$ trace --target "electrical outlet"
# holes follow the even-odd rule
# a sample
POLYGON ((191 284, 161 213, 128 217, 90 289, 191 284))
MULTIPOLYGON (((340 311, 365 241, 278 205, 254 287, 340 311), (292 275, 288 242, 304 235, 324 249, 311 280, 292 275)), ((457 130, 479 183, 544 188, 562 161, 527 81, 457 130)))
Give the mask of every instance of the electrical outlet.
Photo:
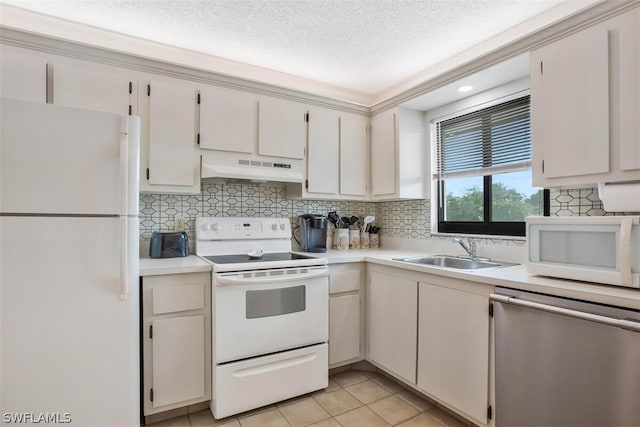
POLYGON ((183 215, 179 214, 176 214, 174 218, 174 231, 185 231, 186 223, 186 221, 183 215))

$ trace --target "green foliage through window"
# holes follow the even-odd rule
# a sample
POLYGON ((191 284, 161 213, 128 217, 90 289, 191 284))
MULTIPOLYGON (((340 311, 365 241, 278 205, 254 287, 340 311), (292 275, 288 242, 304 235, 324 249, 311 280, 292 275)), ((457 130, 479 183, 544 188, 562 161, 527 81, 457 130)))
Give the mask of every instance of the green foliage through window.
POLYGON ((438 182, 438 232, 524 236, 524 221, 527 216, 545 214, 548 209, 548 192, 531 187, 531 152, 529 96, 519 98, 437 123, 437 167, 436 178, 438 182))

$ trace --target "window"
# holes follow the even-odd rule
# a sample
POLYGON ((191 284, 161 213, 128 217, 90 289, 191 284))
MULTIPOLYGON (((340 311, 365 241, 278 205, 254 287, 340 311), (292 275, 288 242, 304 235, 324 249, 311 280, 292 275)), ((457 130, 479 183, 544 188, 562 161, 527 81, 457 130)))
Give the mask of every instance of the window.
POLYGON ((531 150, 529 96, 524 96, 513 100, 445 120, 436 123, 437 144, 436 175, 438 194, 438 232, 474 234, 525 236, 525 216, 548 214, 548 191, 531 187, 531 150))

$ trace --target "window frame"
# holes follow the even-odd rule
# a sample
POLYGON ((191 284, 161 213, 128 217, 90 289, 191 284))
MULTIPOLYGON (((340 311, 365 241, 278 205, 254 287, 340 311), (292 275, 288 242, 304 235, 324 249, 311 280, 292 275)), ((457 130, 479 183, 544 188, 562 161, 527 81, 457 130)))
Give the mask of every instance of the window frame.
MULTIPOLYGON (((435 168, 436 172, 433 179, 437 201, 435 209, 436 219, 435 223, 437 230, 436 234, 466 234, 511 237, 522 237, 526 235, 526 221, 491 221, 492 199, 492 188, 493 176, 502 172, 496 172, 483 176, 483 221, 444 221, 445 203, 443 190, 446 179, 438 175, 439 167, 436 162, 435 168)), ((499 98, 467 110, 448 114, 444 117, 432 120, 432 126, 437 129, 438 123, 474 112, 479 111, 509 102, 529 95, 528 90, 502 98, 499 98)), ((543 189, 543 216, 550 216, 550 193, 548 189, 543 189)), ((438 157, 439 143, 436 130, 435 134, 434 147, 436 151, 434 158, 438 157)), ((532 170, 529 168, 520 170, 532 170)))
MULTIPOLYGON (((492 179, 493 175, 487 175, 483 177, 483 211, 484 217, 483 221, 444 221, 444 200, 442 203, 438 202, 437 211, 437 219, 438 233, 455 234, 469 234, 522 237, 526 235, 526 225, 524 221, 491 221, 492 197, 492 179)), ((547 189, 543 189, 543 216, 550 216, 550 191, 547 189)), ((437 201, 443 200, 443 196, 442 189, 444 184, 444 180, 437 180, 437 201)))

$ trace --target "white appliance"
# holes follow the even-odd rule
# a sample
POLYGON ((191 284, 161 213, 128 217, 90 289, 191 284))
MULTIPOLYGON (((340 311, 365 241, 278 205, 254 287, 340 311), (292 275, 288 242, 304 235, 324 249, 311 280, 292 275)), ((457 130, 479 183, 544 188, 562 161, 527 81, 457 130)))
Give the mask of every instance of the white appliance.
POLYGON ((640 288, 640 216, 604 216, 602 217, 530 217, 526 219, 528 258, 526 266, 529 273, 634 288, 640 288))
POLYGON ((287 218, 196 218, 196 254, 212 263, 212 334, 212 375, 213 393, 211 408, 215 418, 222 418, 327 387, 328 383, 328 269, 326 259, 291 253, 291 226, 287 218))
POLYGON ((252 154, 221 151, 202 153, 201 177, 206 178, 238 179, 265 182, 303 183, 303 161, 299 159, 293 159, 273 157, 252 154))
POLYGON ((45 420, 58 420, 78 426, 131 426, 140 424, 139 312, 138 271, 138 217, 139 118, 5 99, 1 99, 0 177, 0 281, 1 353, 0 408, 4 422, 41 423, 45 420))

